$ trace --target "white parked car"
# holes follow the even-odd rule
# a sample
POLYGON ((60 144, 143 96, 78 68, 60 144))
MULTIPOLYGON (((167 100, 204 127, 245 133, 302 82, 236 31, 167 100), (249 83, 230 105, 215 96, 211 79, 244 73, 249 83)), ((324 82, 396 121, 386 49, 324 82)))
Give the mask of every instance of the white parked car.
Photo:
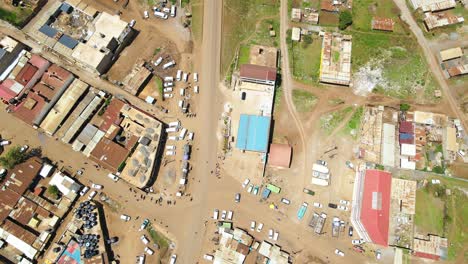
POLYGON ((217 209, 215 209, 213 213, 213 219, 217 220, 219 215, 219 210, 217 209))
POLYGON ((165 99, 173 98, 173 94, 171 93, 169 94, 165 93, 164 96, 165 99))
POLYGON ((347 206, 339 205, 338 205, 337 209, 340 210, 344 211, 348 211, 348 207, 347 206))
POLYGON ((194 73, 193 76, 194 81, 197 82, 198 82, 198 73, 194 73))
POLYGON ((165 154, 167 155, 165 156, 173 156, 177 153, 176 152, 172 150, 168 150, 168 152, 167 150, 165 154))
POLYGON ((313 206, 317 208, 322 208, 323 206, 321 203, 315 202, 314 201, 313 206))
POLYGON ((173 254, 170 259, 170 264, 175 264, 176 263, 177 255, 175 254, 173 254))
POLYGON ((254 186, 251 184, 250 184, 247 190, 248 193, 251 193, 253 189, 254 186))
POLYGON ((336 249, 335 248, 335 253, 336 255, 344 257, 344 252, 340 251, 342 250, 336 249))
POLYGON ((99 190, 103 189, 103 185, 98 184, 94 184, 94 182, 91 186, 91 188, 99 190))
POLYGON ((23 145, 20 149, 20 153, 23 153, 29 149, 29 146, 27 145, 23 145))
POLYGON ((228 211, 227 216, 227 220, 232 220, 233 216, 233 211, 228 211))
POLYGON ((135 26, 136 22, 136 20, 132 19, 129 24, 130 25, 128 26, 133 28, 135 26))
POLYGON ((255 230, 256 222, 255 221, 251 221, 250 230, 253 231, 255 230))
POLYGON ((279 236, 279 232, 277 231, 274 232, 273 240, 277 241, 279 236))
POLYGON ((245 180, 242 185, 243 188, 246 188, 247 184, 248 185, 250 181, 249 179, 245 179, 245 180))
POLYGON ((290 200, 286 199, 287 198, 283 198, 282 197, 281 202, 288 205, 291 203, 290 200))
POLYGON ((145 10, 144 13, 144 18, 147 19, 149 18, 149 12, 145 10))
POLYGON ((166 145, 166 150, 175 150, 176 148, 176 146, 172 145, 168 145, 167 147, 166 145))
POLYGON ((127 215, 123 214, 120 216, 120 219, 126 222, 131 220, 131 217, 127 215))
POLYGON ((116 175, 112 173, 110 173, 109 172, 108 177, 114 181, 115 182, 117 182, 119 179, 120 178, 116 175))
POLYGON ((214 260, 214 256, 212 255, 206 254, 202 257, 206 260, 212 262, 214 260))
POLYGON ((274 232, 273 229, 269 229, 268 235, 269 239, 273 239, 274 232))
POLYGON ((90 188, 88 186, 84 186, 82 190, 81 190, 79 194, 81 195, 79 196, 84 196, 88 191, 90 188))
POLYGON ((365 241, 362 239, 355 239, 351 241, 352 243, 352 245, 360 245, 364 243, 365 241))
POLYGON ((141 241, 146 245, 150 242, 146 236, 144 235, 143 234, 140 238, 141 241))
POLYGON ((349 201, 345 200, 340 200, 340 202, 339 200, 340 204, 342 204, 346 206, 347 206, 351 203, 349 201))
POLYGON ((155 66, 159 66, 163 60, 163 57, 159 57, 154 63, 155 66))
POLYGON ((225 220, 226 218, 227 212, 224 210, 223 209, 221 216, 221 220, 225 220))
POLYGON ((261 231, 263 228, 263 223, 259 223, 256 230, 257 232, 261 232, 261 231))
POLYGON ((145 247, 144 250, 144 252, 150 255, 153 255, 154 253, 154 251, 148 247, 145 247))
POLYGON ((97 192, 96 191, 92 191, 88 196, 88 199, 91 200, 96 196, 97 192))

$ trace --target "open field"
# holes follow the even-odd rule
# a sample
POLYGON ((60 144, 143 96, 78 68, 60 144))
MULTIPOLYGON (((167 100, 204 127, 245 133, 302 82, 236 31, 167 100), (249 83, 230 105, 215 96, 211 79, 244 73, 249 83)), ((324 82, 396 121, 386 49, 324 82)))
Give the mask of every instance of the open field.
POLYGON ((421 189, 417 191, 415 223, 417 227, 416 231, 423 234, 433 234, 442 235, 443 233, 444 202, 439 198, 435 197, 430 192, 429 194, 427 190, 421 189))
MULTIPOLYGON (((352 11, 353 17, 353 23, 352 25, 353 29, 360 31, 371 31, 371 22, 374 16, 388 18, 392 18, 395 23, 395 33, 405 33, 404 27, 402 23, 399 18, 400 11, 393 1, 375 0, 358 0, 353 2, 353 7, 352 11)), ((392 34, 391 32, 386 34, 392 34)))
POLYGON ((310 112, 317 102, 317 97, 313 94, 310 92, 302 90, 296 89, 295 88, 292 92, 292 99, 295 107, 298 112, 310 112))
POLYGON ((355 139, 356 139, 358 134, 359 134, 359 130, 361 122, 361 120, 364 108, 361 106, 356 109, 348 122, 346 126, 343 130, 345 133, 346 134, 351 136, 355 139))
POLYGON ((336 127, 340 125, 342 122, 347 116, 349 114, 353 111, 353 108, 350 106, 324 115, 320 117, 320 125, 323 130, 329 134, 330 133, 334 131, 336 127))
POLYGON ((204 8, 202 0, 192 0, 191 2, 192 14, 192 33, 194 38, 196 42, 201 42, 203 33, 203 8, 204 8))
MULTIPOLYGON (((279 16, 279 10, 280 0, 232 0, 224 2, 223 8, 222 29, 222 38, 221 43, 222 47, 221 54, 221 73, 224 74, 229 68, 231 64, 235 53, 241 43, 255 37, 257 25, 259 25, 260 30, 265 30, 264 24, 260 22, 265 19, 273 19, 279 16)), ((276 35, 280 35, 278 31, 276 35)))
POLYGON ((0 19, 8 22, 17 27, 19 27, 23 26, 24 22, 28 19, 33 12, 33 9, 29 8, 20 8, 14 7, 5 3, 2 1, 0 4, 0 19))
MULTIPOLYGON (((305 42, 291 42, 288 40, 289 44, 288 45, 290 57, 290 66, 292 70, 292 74, 295 79, 302 82, 307 83, 317 83, 319 76, 320 64, 321 48, 322 40, 317 35, 313 35, 312 42, 311 44, 305 44, 305 42)), ((288 34, 288 38, 290 38, 290 34, 288 34)))

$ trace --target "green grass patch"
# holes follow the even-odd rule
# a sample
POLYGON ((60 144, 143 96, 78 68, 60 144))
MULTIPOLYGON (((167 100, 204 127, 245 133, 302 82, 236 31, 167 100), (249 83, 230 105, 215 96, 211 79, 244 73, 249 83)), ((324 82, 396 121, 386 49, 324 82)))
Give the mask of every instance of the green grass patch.
POLYGON ((239 51, 239 55, 238 68, 239 66, 240 65, 249 63, 250 57, 250 46, 246 45, 241 45, 239 51))
POLYGON ((148 234, 153 242, 159 245, 159 249, 161 258, 165 255, 168 249, 170 241, 162 234, 154 229, 150 224, 147 229, 148 234))
MULTIPOLYGON (((221 72, 226 73, 232 62, 235 53, 241 42, 248 41, 249 38, 255 38, 257 22, 274 17, 279 18, 279 13, 280 1, 276 0, 231 0, 229 1, 225 1, 223 6, 222 37, 221 64, 221 72)), ((261 26, 259 30, 267 31, 270 29, 261 26)), ((279 31, 276 32, 279 36, 279 31)))
POLYGON ((317 97, 313 94, 310 92, 302 90, 294 89, 292 92, 292 99, 295 107, 298 112, 310 112, 315 104, 317 103, 317 97))
POLYGON ((156 76, 155 77, 155 81, 157 88, 158 92, 159 91, 161 98, 164 98, 163 93, 164 95, 163 90, 164 89, 162 79, 156 76))
POLYGON ((274 104, 274 106, 275 110, 279 108, 280 104, 283 94, 283 90, 281 86, 277 86, 275 89, 274 104))
POLYGON ((358 131, 360 126, 364 108, 361 106, 354 111, 354 112, 344 129, 345 133, 352 136, 354 138, 356 138, 358 134, 358 131))
POLYGON ((416 191, 416 207, 415 224, 418 228, 418 232, 425 234, 433 234, 442 235, 444 230, 443 229, 444 207, 444 202, 440 198, 434 197, 432 193, 429 193, 427 190, 421 189, 416 191))
POLYGON ((335 129, 345 118, 353 109, 352 107, 346 107, 346 108, 321 116, 320 121, 321 127, 324 131, 328 133, 328 134, 334 131, 335 129))
POLYGON ((192 32, 194 36, 195 41, 200 42, 202 41, 203 29, 203 18, 204 8, 203 9, 204 3, 202 0, 192 0, 191 2, 192 16, 192 32))
POLYGON ((5 4, 0 4, 0 14, 0 19, 6 21, 11 24, 17 27, 19 27, 23 26, 24 22, 30 17, 33 12, 34 11, 30 8, 21 8, 9 6, 5 7, 1 6, 5 4), (13 10, 8 10, 11 9, 13 10))
POLYGON ((289 51, 290 65, 293 76, 296 80, 306 83, 318 83, 320 66, 321 48, 322 43, 320 38, 315 34, 313 37, 312 43, 308 45, 296 42, 292 42, 288 45, 289 51))

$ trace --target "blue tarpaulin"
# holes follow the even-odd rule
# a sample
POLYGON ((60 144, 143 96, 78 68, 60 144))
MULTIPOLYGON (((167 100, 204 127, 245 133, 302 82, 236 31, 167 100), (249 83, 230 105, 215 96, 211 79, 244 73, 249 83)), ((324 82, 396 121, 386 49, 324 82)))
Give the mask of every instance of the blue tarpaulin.
POLYGON ((270 117, 264 116, 250 115, 242 114, 240 117, 236 145, 237 148, 243 150, 261 152, 266 152, 268 147, 268 143, 270 130, 270 117))

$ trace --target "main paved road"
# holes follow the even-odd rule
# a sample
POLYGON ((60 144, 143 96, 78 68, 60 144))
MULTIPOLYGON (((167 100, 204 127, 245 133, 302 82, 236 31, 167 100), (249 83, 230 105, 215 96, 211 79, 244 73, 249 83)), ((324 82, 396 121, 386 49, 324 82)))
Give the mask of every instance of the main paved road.
POLYGON ((440 67, 437 61, 432 53, 428 43, 421 29, 415 20, 410 11, 405 0, 394 0, 395 3, 401 11, 401 16, 402 20, 406 22, 416 38, 423 51, 430 68, 438 82, 440 86, 443 90, 446 97, 453 111, 462 122, 463 126, 466 128, 468 123, 467 122, 464 114, 458 106, 458 104, 451 91, 447 83, 440 67))

